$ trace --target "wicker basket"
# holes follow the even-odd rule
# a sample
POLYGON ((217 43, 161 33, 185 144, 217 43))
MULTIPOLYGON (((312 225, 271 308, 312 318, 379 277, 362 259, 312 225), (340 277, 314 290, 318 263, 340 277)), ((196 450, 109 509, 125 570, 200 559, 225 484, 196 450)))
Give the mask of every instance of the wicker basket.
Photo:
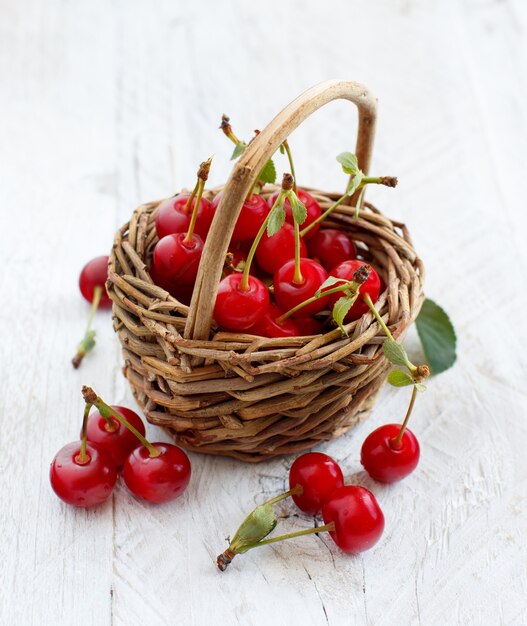
MULTIPOLYGON (((155 228, 157 201, 140 206, 133 214, 131 220, 118 231, 110 257, 108 291, 113 301, 114 326, 123 348, 126 376, 148 420, 169 430, 181 446, 197 452, 225 455, 251 462, 303 450, 342 434, 368 413, 390 367, 382 352, 383 333, 371 313, 346 326, 350 336, 344 337, 339 329, 317 336, 266 339, 245 334, 218 332, 212 319, 216 291, 228 245, 242 203, 262 167, 294 129, 315 110, 335 99, 343 98, 355 103, 360 111, 356 152, 362 170, 368 172, 375 126, 376 100, 364 86, 352 82, 330 81, 311 88, 290 104, 254 139, 233 169, 208 236, 190 307, 185 306, 152 282, 148 269, 157 238, 155 228)), ((353 220, 353 207, 341 205, 324 224, 350 232, 361 257, 374 265, 387 286, 376 305, 395 336, 402 336, 419 311, 423 300, 423 267, 413 248, 406 226, 385 217, 369 203, 365 203, 358 220, 353 220)), ((340 195, 309 189, 324 210, 340 195)), ((267 186, 263 195, 271 195, 277 187, 267 186)), ((219 189, 207 191, 210 199, 219 189)))

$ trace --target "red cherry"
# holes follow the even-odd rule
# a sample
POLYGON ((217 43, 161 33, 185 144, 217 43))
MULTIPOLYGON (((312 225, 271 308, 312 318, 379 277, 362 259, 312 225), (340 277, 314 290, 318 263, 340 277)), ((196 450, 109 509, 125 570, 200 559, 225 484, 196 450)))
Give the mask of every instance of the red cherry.
POLYGON ((249 287, 246 291, 239 288, 243 277, 242 273, 235 273, 227 276, 220 281, 218 289, 214 311, 214 318, 218 325, 233 332, 245 331, 255 324, 264 314, 270 304, 269 292, 264 283, 257 278, 249 275, 249 287))
MULTIPOLYGON (((195 197, 187 211, 186 204, 190 194, 180 194, 177 196, 166 199, 159 206, 156 218, 156 231, 160 240, 170 234, 187 232, 189 226, 192 212, 196 201, 195 197)), ((202 197, 198 208, 198 212, 196 221, 195 232, 205 239, 207 235, 214 216, 215 208, 210 201, 202 197)))
POLYGON ((185 233, 170 234, 160 240, 156 245, 154 249, 153 264, 157 273, 176 284, 191 285, 195 282, 204 245, 202 238, 198 235, 194 234, 189 241, 185 241, 186 237, 185 233))
POLYGON ((86 444, 87 463, 81 463, 79 458, 82 442, 78 441, 67 444, 55 456, 50 467, 50 481, 55 494, 62 500, 68 504, 79 507, 89 507, 98 505, 105 501, 110 495, 117 479, 117 471, 113 460, 96 444, 90 443, 86 444))
POLYGON ((79 288, 84 298, 91 303, 93 300, 95 287, 99 286, 103 288, 99 304, 99 308, 103 307, 106 308, 111 306, 112 302, 108 296, 106 291, 105 284, 108 277, 108 256, 99 256, 89 261, 83 268, 79 277, 79 288))
POLYGON ((348 235, 341 231, 334 229, 325 229, 320 231, 309 241, 308 250, 311 257, 319 259, 321 264, 329 271, 336 266, 345 261, 356 258, 356 249, 354 244, 348 235))
POLYGON ((384 515, 375 497, 368 489, 358 486, 343 486, 334 491, 322 506, 322 514, 325 524, 334 522, 335 530, 330 532, 331 537, 340 548, 347 553, 354 554, 371 548, 380 538, 384 529, 384 515))
POLYGON ((151 457, 146 447, 140 446, 134 449, 126 459, 123 470, 123 478, 130 491, 140 498, 156 503, 167 502, 181 495, 185 490, 190 480, 191 468, 189 459, 183 450, 171 444, 160 442, 151 444, 160 452, 159 456, 151 457))
MULTIPOLYGON (((232 242, 239 242, 254 239, 259 230, 266 218, 269 212, 269 207, 263 197, 257 194, 253 194, 250 198, 245 200, 243 204, 234 229, 231 239, 232 242)), ((216 195, 213 201, 214 208, 216 209, 221 199, 221 192, 216 195)))
POLYGON ((344 484, 343 474, 340 467, 336 461, 326 454, 318 452, 310 452, 298 457, 291 466, 289 474, 289 485, 292 490, 297 484, 303 488, 303 494, 291 496, 299 509, 309 514, 314 515, 320 512, 324 503, 333 492, 344 484))
MULTIPOLYGON (((335 267, 330 273, 330 275, 350 281, 358 268, 366 264, 363 260, 352 260, 346 261, 335 267)), ((373 303, 377 302, 380 292, 380 278, 376 271, 372 268, 371 272, 367 280, 360 288, 360 294, 369 294, 373 303)), ((346 316, 344 321, 347 323, 358 319, 365 313, 369 311, 367 304, 362 299, 360 295, 346 316)), ((345 296, 344 292, 337 292, 329 296, 329 305, 331 309, 340 297, 345 296)))
POLYGON ((306 336, 315 335, 323 333, 323 324, 318 320, 314 318, 310 317, 300 317, 294 319, 295 323, 299 330, 301 336, 306 336))
MULTIPOLYGON (((307 218, 301 226, 301 230, 305 228, 321 216, 321 208, 317 201, 307 192, 301 189, 297 189, 297 196, 305 206, 307 211, 307 218)), ((284 207, 286 214, 286 222, 293 225, 294 221, 290 204, 289 199, 285 198, 284 207)), ((305 239, 308 240, 315 236, 321 225, 317 224, 305 235, 305 239)), ((271 195, 268 200, 269 207, 272 207, 278 195, 279 191, 277 191, 271 195)))
MULTIPOLYGON (((294 228, 290 223, 285 223, 279 231, 270 238, 265 232, 256 251, 257 262, 261 268, 270 274, 274 274, 284 263, 295 257, 295 241, 294 228)), ((300 257, 307 257, 307 249, 304 241, 300 238, 300 257)))
MULTIPOLYGON (((117 468, 121 467, 129 453, 136 447, 141 444, 134 434, 114 418, 110 416, 111 426, 108 420, 101 416, 100 412, 96 411, 89 414, 87 425, 87 441, 94 443, 112 459, 117 468)), ((145 427, 143 422, 139 416, 133 411, 125 407, 117 406, 111 406, 144 436, 145 434, 145 427)))
POLYGON ((300 333, 296 322, 289 318, 280 323, 276 320, 285 312, 274 304, 271 304, 260 319, 255 324, 249 328, 247 332, 258 336, 271 338, 282 337, 299 336, 300 333))
POLYGON ((406 428, 403 433, 399 447, 394 444, 394 440, 400 432, 401 425, 395 424, 386 424, 376 429, 367 436, 361 448, 361 463, 370 476, 379 482, 390 483, 400 480, 408 475, 414 470, 418 463, 420 455, 420 449, 418 441, 414 434, 406 428))
MULTIPOLYGON (((288 311, 304 301, 312 297, 328 276, 326 270, 317 262, 307 258, 300 258, 300 271, 304 281, 299 284, 294 283, 295 265, 295 260, 291 259, 279 268, 275 273, 273 282, 274 286, 274 295, 277 303, 284 311, 288 311)), ((298 317, 309 317, 326 308, 329 300, 329 296, 322 297, 298 310, 294 315, 298 317)))

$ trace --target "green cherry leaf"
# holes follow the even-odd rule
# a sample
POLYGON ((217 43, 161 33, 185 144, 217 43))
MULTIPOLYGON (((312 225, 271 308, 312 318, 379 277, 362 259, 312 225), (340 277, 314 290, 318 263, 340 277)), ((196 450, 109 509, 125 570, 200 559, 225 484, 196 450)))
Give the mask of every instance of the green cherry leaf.
POLYGON ((231 160, 234 160, 240 157, 244 152, 246 148, 247 147, 245 143, 241 142, 235 146, 233 152, 231 156, 231 160))
POLYGON ((321 285, 317 291, 316 290, 316 295, 318 295, 324 290, 330 287, 332 287, 340 283, 344 284, 349 281, 346 280, 346 279, 334 277, 335 276, 329 276, 321 285))
POLYGON ((334 320, 338 325, 342 332, 347 336, 348 334, 343 325, 344 320, 347 314, 355 302, 356 301, 356 297, 343 296, 337 300, 333 307, 332 315, 334 320))
POLYGON ((282 203, 282 206, 275 206, 270 215, 267 227, 267 236, 271 237, 277 233, 282 227, 285 221, 286 215, 285 210, 282 203))
POLYGON ((273 161, 269 159, 261 171, 258 178, 259 181, 266 183, 274 184, 276 180, 277 175, 275 166, 273 161))
POLYGON ((277 521, 272 504, 265 503, 255 508, 247 517, 237 530, 230 544, 230 548, 237 554, 245 552, 268 535, 276 527, 277 521))
POLYGON ((411 369, 411 364, 409 360, 406 352, 403 346, 394 340, 387 337, 383 343, 383 350, 384 354, 389 361, 395 365, 401 365, 411 369))
POLYGON ((284 144, 280 144, 279 149, 280 153, 283 155, 285 154, 285 149, 284 144))
POLYGON ((389 373, 387 379, 388 383, 396 387, 401 387, 408 386, 414 384, 412 377, 408 373, 401 370, 394 370, 389 373))
POLYGON ((359 170, 353 177, 350 181, 350 182, 346 190, 346 194, 351 197, 356 191, 359 187, 361 183, 364 176, 364 175, 361 170, 360 172, 359 170))
POLYGON ((303 224, 307 218, 307 210, 304 204, 300 200, 296 194, 292 190, 288 195, 291 207, 293 218, 295 222, 299 225, 303 224))
POLYGON ((440 306, 430 299, 426 299, 416 320, 416 325, 426 358, 432 374, 438 374, 450 368, 456 362, 456 334, 453 326, 447 314, 440 306))
POLYGON ((344 152, 337 155, 336 159, 341 165, 344 172, 351 175, 359 172, 358 161, 356 155, 350 152, 344 152))

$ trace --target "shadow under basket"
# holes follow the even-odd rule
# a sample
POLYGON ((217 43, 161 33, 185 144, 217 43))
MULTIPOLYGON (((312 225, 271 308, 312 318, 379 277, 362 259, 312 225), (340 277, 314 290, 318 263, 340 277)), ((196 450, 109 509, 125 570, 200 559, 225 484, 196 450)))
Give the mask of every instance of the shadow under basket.
MULTIPOLYGON (((337 328, 312 337, 265 338, 217 330, 212 318, 217 285, 230 238, 241 205, 262 166, 294 128, 313 111, 335 98, 347 98, 359 107, 359 130, 356 151, 362 170, 367 172, 371 155, 375 117, 375 100, 363 86, 351 82, 331 81, 312 88, 284 109, 254 140, 235 166, 224 192, 206 243, 190 308, 153 283, 148 270, 157 239, 154 222, 159 201, 141 205, 117 234, 110 256, 107 289, 113 302, 114 326, 124 351, 124 373, 140 406, 150 422, 165 427, 182 447, 201 453, 224 455, 253 462, 284 454, 296 453, 339 436, 368 414, 391 366, 382 353, 383 331, 370 312, 346 326, 348 337, 337 328)), ((340 205, 322 225, 348 232, 357 247, 358 257, 373 265, 386 285, 375 306, 396 337, 402 337, 419 312, 423 301, 423 265, 414 250, 407 229, 365 202, 356 221, 353 206, 340 205)), ((341 196, 307 188, 325 210, 341 196)), ((267 197, 279 188, 267 184, 262 194, 267 197)), ((211 200, 219 188, 204 193, 211 200)))

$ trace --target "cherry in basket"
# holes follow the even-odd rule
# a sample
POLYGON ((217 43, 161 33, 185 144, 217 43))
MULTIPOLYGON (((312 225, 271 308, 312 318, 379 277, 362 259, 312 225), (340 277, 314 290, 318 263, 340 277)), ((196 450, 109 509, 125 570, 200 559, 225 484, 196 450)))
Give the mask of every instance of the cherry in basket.
POLYGON ((205 241, 207 235, 215 213, 215 206, 208 200, 202 196, 204 184, 207 179, 210 168, 211 158, 207 162, 201 163, 198 173, 198 179, 194 188, 190 194, 179 194, 162 202, 157 209, 156 222, 156 230, 159 240, 171 234, 184 233, 188 231, 193 217, 195 222, 192 230, 205 241))

